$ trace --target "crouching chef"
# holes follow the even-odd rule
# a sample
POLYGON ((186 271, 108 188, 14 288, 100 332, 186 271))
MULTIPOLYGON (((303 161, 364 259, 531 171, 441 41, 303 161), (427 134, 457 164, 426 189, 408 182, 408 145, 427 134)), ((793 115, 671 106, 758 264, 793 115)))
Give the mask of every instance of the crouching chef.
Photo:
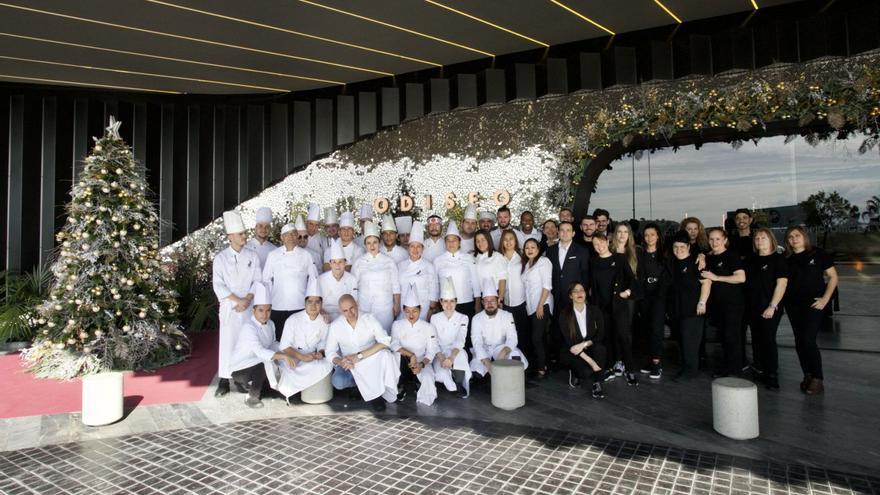
POLYGON ((420 319, 421 305, 416 286, 412 284, 406 291, 403 304, 404 319, 395 321, 392 326, 390 349, 398 355, 402 375, 399 399, 405 398, 408 388, 418 381, 419 387, 416 396, 416 401, 421 404, 432 405, 437 396, 434 371, 431 364, 439 352, 437 344, 436 333, 432 325, 424 320, 420 319))
POLYGON ((388 348, 392 340, 377 319, 368 313, 359 313, 358 305, 353 296, 344 294, 339 301, 339 308, 342 315, 330 325, 325 352, 335 366, 332 380, 334 388, 340 390, 356 386, 364 400, 371 403, 375 411, 385 410, 385 402, 394 402, 397 397, 397 386, 400 375, 399 365, 394 356, 388 348))
POLYGON ((440 300, 442 311, 432 315, 430 321, 436 332, 439 353, 432 364, 436 381, 442 383, 448 391, 458 393, 459 397, 465 398, 469 396, 469 382, 472 374, 468 361, 468 356, 464 349, 468 330, 469 318, 465 315, 454 310, 457 303, 455 288, 451 278, 444 278, 441 285, 440 300))
POLYGON ((494 281, 488 279, 483 282, 483 298, 484 310, 475 315, 471 323, 471 337, 473 345, 474 357, 471 361, 470 366, 472 371, 483 376, 491 372, 492 361, 503 359, 518 359, 523 362, 524 368, 528 368, 528 362, 519 349, 516 329, 512 314, 505 310, 499 308, 497 292, 494 281))
POLYGON ((274 323, 270 320, 271 302, 266 287, 260 283, 255 283, 252 316, 242 327, 231 358, 232 377, 236 385, 247 389, 248 397, 245 403, 252 408, 262 408, 261 394, 276 383, 276 368, 273 361, 279 361, 293 369, 296 365, 295 359, 279 351, 275 337, 274 323))
POLYGON ((287 399, 305 389, 321 381, 332 372, 333 366, 325 357, 325 347, 329 329, 329 325, 321 314, 322 308, 322 298, 315 279, 311 279, 306 290, 305 303, 305 310, 294 314, 286 320, 279 344, 281 351, 296 360, 296 367, 291 367, 284 363, 280 364, 281 375, 276 388, 287 399))

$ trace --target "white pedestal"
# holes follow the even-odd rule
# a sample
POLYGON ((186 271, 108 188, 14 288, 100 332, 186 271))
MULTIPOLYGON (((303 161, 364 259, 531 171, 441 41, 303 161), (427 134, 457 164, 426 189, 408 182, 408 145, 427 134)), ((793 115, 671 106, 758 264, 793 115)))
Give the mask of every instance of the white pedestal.
POLYGON ((491 401, 493 406, 506 410, 513 410, 525 405, 525 388, 524 367, 522 361, 507 359, 502 360, 497 360, 492 363, 491 374, 491 401))
POLYGON ((117 421, 123 417, 123 398, 124 394, 123 377, 122 372, 106 372, 82 377, 82 423, 89 426, 103 426, 117 421))
POLYGON ((759 420, 757 387, 753 382, 738 378, 725 377, 714 380, 712 384, 713 426, 717 432, 729 438, 740 440, 752 439, 759 437, 759 420))
POLYGON ((304 403, 311 404, 320 404, 325 403, 331 400, 333 396, 333 388, 331 382, 331 373, 328 373, 322 380, 311 386, 301 391, 301 399, 304 403))

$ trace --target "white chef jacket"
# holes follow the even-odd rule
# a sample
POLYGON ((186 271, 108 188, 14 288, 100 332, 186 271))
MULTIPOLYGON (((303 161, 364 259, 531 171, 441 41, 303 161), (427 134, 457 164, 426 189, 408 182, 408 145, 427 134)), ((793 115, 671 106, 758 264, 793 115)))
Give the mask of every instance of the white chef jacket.
POLYGON ((505 306, 512 307, 525 303, 525 291, 522 280, 521 273, 522 268, 520 255, 515 252, 509 260, 502 255, 502 259, 507 261, 507 273, 506 288, 504 300, 505 306))
POLYGON ((307 247, 312 250, 320 254, 322 258, 325 247, 327 244, 325 236, 319 232, 315 235, 308 238, 307 247))
MULTIPOLYGON (((419 319, 413 325, 406 319, 393 322, 390 347, 399 360, 401 347, 415 354, 417 362, 427 357, 431 362, 439 350, 437 343, 436 334, 432 325, 426 321, 419 319)), ((427 405, 432 405, 437 396, 434 369, 430 362, 429 365, 424 367, 417 376, 420 385, 416 397, 417 402, 427 405)))
POLYGON ((487 370, 481 359, 497 359, 503 348, 508 346, 511 350, 507 358, 519 357, 526 369, 529 363, 518 348, 518 340, 515 325, 512 314, 504 310, 499 309, 494 318, 489 318, 484 310, 475 315, 471 322, 471 338, 473 346, 474 356, 471 362, 471 371, 485 375, 487 370))
POLYGON ((230 360, 242 325, 250 316, 250 307, 241 312, 235 311, 233 302, 226 298, 232 294, 243 298, 249 293, 253 293, 253 283, 261 281, 261 266, 256 250, 244 248, 239 252, 234 251, 231 247, 227 247, 214 257, 212 270, 213 274, 213 289, 219 301, 219 342, 218 373, 220 378, 225 379, 231 378, 230 360))
POLYGON ((352 295, 356 301, 358 296, 357 280, 355 276, 348 272, 344 272, 341 279, 337 280, 333 275, 332 271, 328 271, 321 274, 318 278, 318 283, 322 296, 322 304, 323 310, 331 316, 331 320, 340 317, 340 312, 338 304, 339 298, 346 294, 352 295))
POLYGON ((473 255, 475 248, 474 243, 475 241, 473 237, 468 239, 461 238, 460 245, 460 252, 473 255))
POLYGON ((252 238, 247 241, 246 247, 255 250, 259 257, 261 266, 265 266, 268 255, 273 251, 279 247, 268 240, 266 242, 260 243, 256 238, 252 238))
MULTIPOLYGON (((306 354, 324 350, 329 329, 329 326, 320 314, 312 321, 304 310, 291 316, 286 320, 278 348, 283 351, 288 348, 292 348, 301 353, 306 354)), ((281 374, 276 387, 285 397, 289 397, 321 381, 332 372, 333 366, 331 362, 324 358, 311 361, 300 361, 295 368, 290 368, 286 362, 280 362, 279 367, 281 374)))
POLYGON ((458 304, 473 302, 474 298, 481 296, 480 281, 477 274, 474 257, 460 250, 454 254, 447 251, 434 260, 435 271, 439 279, 442 278, 451 277, 455 288, 458 304))
POLYGON ((424 247, 422 256, 426 261, 432 262, 446 251, 445 239, 442 235, 436 241, 429 237, 424 239, 423 247, 424 247))
POLYGON ((497 291, 500 280, 506 280, 508 275, 507 259, 497 252, 494 252, 490 258, 487 253, 483 253, 476 255, 475 260, 477 276, 480 283, 479 287, 481 292, 485 280, 492 280, 497 291))
POLYGON ((544 304, 548 304, 552 314, 554 304, 552 293, 552 264, 546 257, 540 256, 532 267, 527 267, 522 274, 522 280, 525 290, 527 314, 531 315, 535 313, 541 296, 542 289, 547 289, 550 293, 544 304))
POLYGON ((318 273, 314 265, 312 257, 306 249, 298 247, 288 251, 284 245, 270 253, 264 266, 262 276, 269 291, 273 310, 286 311, 302 310, 305 306, 305 294, 310 278, 317 279, 318 273))
MULTIPOLYGON (((337 318, 330 326, 325 350, 328 360, 332 363, 333 359, 361 352, 369 348, 377 342, 389 346, 392 341, 377 319, 368 313, 360 312, 354 329, 344 317, 337 318)), ((394 355, 389 349, 382 349, 358 362, 350 372, 364 400, 369 401, 381 396, 388 402, 395 402, 397 395, 397 386, 400 375, 399 361, 395 359, 394 355)), ((336 372, 345 372, 341 368, 337 367, 336 372)))
POLYGON ((376 343, 380 343, 390 347, 391 338, 374 316, 364 312, 360 312, 355 328, 352 328, 344 316, 338 318, 331 323, 328 332, 325 349, 325 354, 331 362, 336 358, 340 358, 361 352, 369 348, 376 343))
POLYGON ((423 258, 421 258, 415 262, 409 259, 404 260, 398 264, 398 270, 400 278, 400 283, 402 290, 409 290, 410 285, 415 285, 420 304, 420 318, 426 321, 430 303, 439 301, 439 296, 438 279, 433 264, 423 258))
POLYGON ((306 247, 300 249, 305 249, 311 257, 314 265, 318 274, 323 273, 323 255, 320 253, 310 248, 306 247))
POLYGON ((269 319, 266 324, 262 324, 252 315, 248 321, 242 325, 241 332, 235 345, 231 360, 230 368, 232 372, 245 369, 272 359, 279 346, 275 340, 275 330, 274 323, 269 319))
MULTIPOLYGON (((341 246, 346 260, 346 266, 352 266, 355 260, 365 254, 364 248, 359 245, 354 241, 353 241, 346 246, 341 246)), ((330 263, 330 249, 326 248, 323 255, 323 259, 324 263, 330 263)))
POLYGON ((403 261, 409 258, 408 250, 405 248, 398 245, 393 246, 391 250, 389 250, 383 245, 380 246, 380 252, 392 258, 398 264, 403 261))
POLYGON ((526 240, 530 239, 534 239, 539 242, 541 241, 542 237, 542 233, 537 227, 533 227, 531 232, 527 234, 520 229, 514 229, 514 231, 517 236, 521 250, 526 240))
POLYGON ((382 324, 383 328, 390 330, 394 318, 393 311, 393 294, 401 294, 400 280, 397 266, 391 258, 381 253, 374 255, 368 253, 355 260, 351 272, 358 280, 358 305, 360 310, 371 314, 382 324))
MULTIPOLYGON (((468 356, 465 350, 465 343, 468 330, 468 316, 454 311, 452 317, 448 319, 443 311, 433 314, 430 321, 436 331, 438 348, 445 356, 449 356, 455 348, 460 349, 453 362, 453 370, 465 371, 465 377, 463 384, 467 392, 469 392, 469 381, 472 373, 468 362, 468 356)), ((436 381, 441 382, 450 391, 457 391, 457 386, 450 371, 441 366, 441 361, 434 359, 433 366, 436 381)))

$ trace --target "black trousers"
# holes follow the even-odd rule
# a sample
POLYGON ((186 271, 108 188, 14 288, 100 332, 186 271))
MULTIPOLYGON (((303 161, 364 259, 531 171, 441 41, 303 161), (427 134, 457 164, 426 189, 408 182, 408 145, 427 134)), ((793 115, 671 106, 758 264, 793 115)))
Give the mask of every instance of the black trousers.
POLYGON ((658 360, 662 358, 663 348, 664 329, 666 306, 666 299, 664 295, 656 293, 647 295, 646 297, 638 302, 641 327, 648 338, 650 358, 658 360))
POLYGON ((753 363, 757 369, 770 375, 776 375, 778 371, 778 350, 776 340, 777 331, 781 318, 782 314, 781 310, 777 310, 772 318, 768 319, 763 318, 761 314, 763 311, 751 314, 750 322, 749 326, 751 330, 753 357, 753 363))
MULTIPOLYGON (((572 355, 568 347, 563 347, 559 349, 560 363, 570 369, 575 376, 582 380, 585 380, 592 376, 594 381, 598 381, 602 378, 600 373, 595 373, 583 358, 579 356, 572 355)), ((600 343, 595 343, 587 348, 583 351, 598 364, 600 368, 605 368, 605 363, 606 351, 605 346, 600 343)))
POLYGON ((534 361, 535 369, 539 371, 547 369, 546 344, 551 317, 549 305, 545 304, 543 308, 544 315, 542 319, 537 319, 537 312, 528 316, 530 335, 530 341, 534 356, 534 361))
POLYGON ((271 321, 273 321, 275 328, 276 341, 280 340, 286 320, 292 315, 301 311, 304 309, 286 311, 284 310, 276 310, 272 309, 270 316, 271 321))
POLYGON ((699 352, 701 341, 703 340, 704 316, 690 316, 676 320, 675 325, 680 335, 681 356, 682 364, 682 372, 693 373, 697 373, 699 366, 699 352))
POLYGON ((741 323, 743 316, 743 306, 730 306, 722 304, 716 304, 709 308, 711 324, 719 329, 725 360, 724 364, 720 369, 730 374, 737 374, 742 372, 743 364, 743 348, 741 339, 742 331, 741 323))
POLYGON ((632 341, 632 317, 634 310, 634 301, 628 300, 622 300, 607 306, 600 306, 604 321, 606 332, 606 345, 608 352, 608 366, 612 366, 615 361, 622 361, 627 371, 631 373, 637 371, 637 366, 633 358, 632 341))
POLYGON ((232 377, 233 381, 248 389, 250 397, 259 399, 263 391, 268 390, 268 380, 263 363, 258 363, 250 367, 232 372, 232 377))
POLYGON ((456 305, 456 311, 465 315, 468 317, 467 336, 466 334, 465 351, 470 357, 470 349, 472 348, 471 337, 471 323, 473 318, 475 314, 475 303, 472 301, 465 303, 460 303, 456 305))
MULTIPOLYGON (((740 344, 742 357, 744 366, 749 363, 747 348, 747 334, 752 325, 753 318, 749 316, 754 311, 751 307, 750 303, 746 301, 743 311, 743 316, 740 327, 740 344)), ((756 345, 755 330, 752 329, 751 345, 752 357, 751 363, 754 368, 764 371, 757 355, 759 351, 756 350, 756 345)), ((762 308, 761 311, 766 308, 762 308)))
POLYGON ((524 302, 517 306, 505 306, 505 310, 509 311, 513 317, 517 333, 519 349, 523 352, 530 363, 534 361, 534 351, 531 344, 531 329, 529 317, 526 311, 526 306, 524 302))
POLYGON ((795 340, 796 351, 804 374, 809 374, 816 378, 823 379, 821 355, 817 343, 817 336, 822 324, 824 316, 823 311, 811 308, 807 302, 802 304, 786 304, 785 309, 788 314, 795 340))

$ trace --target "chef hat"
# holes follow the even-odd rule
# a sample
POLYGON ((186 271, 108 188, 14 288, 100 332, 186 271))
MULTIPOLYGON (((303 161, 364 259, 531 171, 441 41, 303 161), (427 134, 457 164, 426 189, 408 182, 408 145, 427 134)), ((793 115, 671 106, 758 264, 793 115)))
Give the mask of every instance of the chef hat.
POLYGON ((354 223, 353 216, 351 212, 343 212, 340 217, 339 222, 339 227, 347 227, 354 228, 354 223))
POLYGON ((256 212, 256 223, 271 223, 273 216, 271 208, 267 207, 260 207, 256 212))
POLYGON ((442 217, 436 214, 432 214, 432 215, 428 217, 426 221, 428 224, 435 223, 442 224, 442 217))
POLYGON ((415 285, 411 283, 404 296, 403 303, 402 303, 404 307, 411 307, 409 308, 419 307, 421 304, 418 297, 418 293, 415 285))
POLYGON ((417 221, 413 223, 410 233, 409 243, 415 243, 424 244, 424 228, 422 223, 417 221))
POLYGON ((307 230, 303 221, 302 215, 297 215, 294 225, 294 229, 301 232, 305 232, 307 230))
POLYGON ((223 213, 223 218, 226 234, 233 234, 246 231, 241 215, 238 211, 227 211, 223 213))
POLYGON ((318 278, 310 276, 308 280, 305 296, 306 298, 311 297, 322 297, 321 291, 318 286, 318 278))
POLYGON ((457 295, 455 289, 454 283, 452 277, 443 277, 441 280, 441 284, 440 299, 446 300, 450 300, 457 299, 457 295))
POLYGON ((456 224, 454 220, 450 220, 448 224, 446 233, 446 237, 453 235, 461 239, 461 236, 458 229, 456 224))
POLYGON ((329 260, 345 260, 346 258, 342 247, 341 240, 337 239, 332 239, 330 245, 329 260))
POLYGON ((372 205, 368 204, 369 203, 365 203, 360 206, 359 219, 364 220, 371 219, 373 216, 373 210, 372 205))
POLYGON ((307 218, 308 221, 320 221, 321 209, 320 205, 316 203, 309 203, 308 207, 307 218))
POLYGON ((479 218, 480 220, 484 220, 488 219, 493 221, 495 220, 495 216, 491 212, 485 211, 483 211, 479 213, 479 218))
POLYGON ((413 224, 413 220, 411 216, 401 216, 394 219, 397 229, 398 233, 403 234, 410 234, 413 224))
POLYGON ((335 208, 331 207, 326 207, 324 213, 324 225, 333 225, 339 223, 338 216, 337 212, 336 212, 335 208))
POLYGON ((364 239, 372 236, 378 238, 380 237, 379 230, 373 222, 369 220, 365 222, 363 229, 363 233, 364 239))
POLYGON ((392 231, 397 232, 395 220, 391 215, 386 213, 382 218, 382 232, 388 231, 392 231))
POLYGON ((497 289, 494 280, 490 278, 485 278, 482 283, 482 297, 497 297, 498 295, 497 289))
POLYGON ((252 286, 252 290, 254 295, 253 302, 254 305, 262 305, 271 304, 271 300, 269 296, 269 291, 263 283, 259 282, 254 282, 252 286))
POLYGON ((478 216, 477 215, 477 211, 476 207, 472 205, 468 205, 465 210, 464 213, 463 219, 466 220, 477 220, 478 216))
POLYGON ((281 227, 281 234, 282 236, 288 233, 296 230, 296 228, 293 224, 289 223, 288 223, 281 227))

